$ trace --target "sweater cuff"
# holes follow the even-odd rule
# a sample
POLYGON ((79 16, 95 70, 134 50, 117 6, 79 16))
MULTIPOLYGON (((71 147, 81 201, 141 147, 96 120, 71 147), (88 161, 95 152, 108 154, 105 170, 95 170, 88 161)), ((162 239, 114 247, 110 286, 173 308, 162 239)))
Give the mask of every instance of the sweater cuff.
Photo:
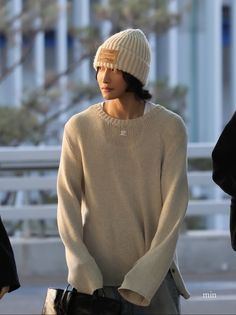
POLYGON ((93 294, 94 291, 103 287, 103 278, 101 272, 95 262, 91 261, 90 261, 78 266, 77 270, 69 270, 68 281, 69 284, 77 290, 77 291, 82 293, 93 294))
POLYGON ((118 290, 121 296, 127 301, 133 304, 140 306, 149 306, 150 302, 151 302, 151 298, 148 297, 143 293, 135 291, 129 288, 123 284, 122 285, 118 290))

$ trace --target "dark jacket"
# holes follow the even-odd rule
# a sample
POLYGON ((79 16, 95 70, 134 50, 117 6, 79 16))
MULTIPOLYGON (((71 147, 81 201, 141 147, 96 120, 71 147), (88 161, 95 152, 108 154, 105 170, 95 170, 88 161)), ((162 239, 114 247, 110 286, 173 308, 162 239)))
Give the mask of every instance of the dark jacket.
POLYGON ((230 229, 232 249, 236 250, 236 111, 233 116, 223 130, 214 148, 212 153, 213 171, 212 177, 215 183, 225 192, 231 196, 230 219, 230 229))
POLYGON ((18 278, 16 266, 13 251, 7 234, 1 219, 0 217, 0 288, 7 286, 11 286, 9 292, 15 290, 20 287, 19 279, 18 278))

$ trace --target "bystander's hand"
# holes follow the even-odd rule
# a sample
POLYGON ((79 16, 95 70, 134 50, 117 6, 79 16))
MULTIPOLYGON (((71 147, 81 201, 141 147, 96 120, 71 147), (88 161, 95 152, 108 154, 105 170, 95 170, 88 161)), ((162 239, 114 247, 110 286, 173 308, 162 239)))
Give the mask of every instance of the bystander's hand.
POLYGON ((9 286, 5 286, 7 287, 0 288, 0 300, 5 294, 6 293, 9 291, 9 286))

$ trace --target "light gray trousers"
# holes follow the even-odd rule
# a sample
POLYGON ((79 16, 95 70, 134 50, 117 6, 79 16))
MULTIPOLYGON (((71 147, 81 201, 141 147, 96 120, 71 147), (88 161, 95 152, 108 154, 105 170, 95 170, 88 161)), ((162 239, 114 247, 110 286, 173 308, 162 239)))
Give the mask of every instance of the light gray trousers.
POLYGON ((121 315, 167 315, 165 314, 174 315, 180 314, 179 299, 179 293, 176 287, 173 277, 169 271, 163 282, 157 291, 151 302, 149 306, 145 307, 134 305, 123 299, 117 290, 117 287, 104 287, 105 296, 121 301, 122 308, 121 315))

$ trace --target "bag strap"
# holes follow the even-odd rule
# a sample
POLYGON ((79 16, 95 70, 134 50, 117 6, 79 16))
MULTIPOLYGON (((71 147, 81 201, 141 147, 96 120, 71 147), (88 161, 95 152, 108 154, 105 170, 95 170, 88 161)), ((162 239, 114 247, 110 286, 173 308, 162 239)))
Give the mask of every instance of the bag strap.
POLYGON ((96 290, 95 290, 93 294, 95 297, 105 297, 105 292, 104 288, 100 288, 96 290))
POLYGON ((66 294, 69 289, 70 285, 69 283, 63 292, 60 303, 60 307, 61 307, 62 314, 68 314, 68 309, 71 298, 72 295, 70 294, 66 294))

